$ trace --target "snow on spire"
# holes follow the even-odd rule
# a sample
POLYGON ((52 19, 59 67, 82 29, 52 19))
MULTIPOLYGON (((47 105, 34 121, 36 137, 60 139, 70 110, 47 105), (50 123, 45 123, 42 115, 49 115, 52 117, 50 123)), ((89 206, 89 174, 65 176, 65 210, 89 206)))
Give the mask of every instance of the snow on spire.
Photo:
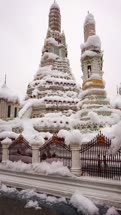
POLYGON ((60 32, 61 30, 61 18, 60 9, 56 1, 53 1, 55 2, 51 5, 49 15, 49 27, 52 31, 56 31, 60 32))
POLYGON ((52 4, 50 9, 56 8, 60 10, 60 8, 56 1, 57 0, 54 0, 53 4, 52 4))
POLYGON ((88 11, 87 15, 84 22, 84 25, 91 24, 95 24, 95 20, 93 14, 88 11))
POLYGON ((95 26, 95 22, 94 17, 88 10, 87 15, 84 22, 84 41, 86 42, 89 36, 95 35, 96 33, 95 26))

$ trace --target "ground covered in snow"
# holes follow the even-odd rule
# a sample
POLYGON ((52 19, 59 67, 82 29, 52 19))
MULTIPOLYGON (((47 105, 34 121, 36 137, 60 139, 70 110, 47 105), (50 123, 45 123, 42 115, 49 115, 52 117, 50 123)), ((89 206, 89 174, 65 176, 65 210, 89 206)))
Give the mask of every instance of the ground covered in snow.
POLYGON ((121 212, 118 213, 114 207, 108 208, 107 206, 101 205, 96 205, 90 200, 83 196, 79 192, 75 192, 72 196, 70 200, 66 200, 65 198, 57 198, 52 196, 48 196, 45 194, 40 194, 33 191, 35 190, 23 190, 19 191, 14 188, 8 188, 4 185, 2 185, 0 189, 0 215, 2 214, 7 215, 37 215, 120 215, 121 213, 121 212))
POLYGON ((35 164, 28 164, 21 162, 23 161, 14 162, 10 161, 6 161, 6 163, 2 164, 1 162, 0 164, 0 168, 3 169, 7 169, 19 172, 24 172, 41 173, 47 175, 52 175, 52 174, 56 175, 67 176, 73 176, 69 169, 65 166, 63 166, 63 163, 59 161, 58 162, 54 162, 54 160, 51 164, 46 162, 43 162, 35 164))

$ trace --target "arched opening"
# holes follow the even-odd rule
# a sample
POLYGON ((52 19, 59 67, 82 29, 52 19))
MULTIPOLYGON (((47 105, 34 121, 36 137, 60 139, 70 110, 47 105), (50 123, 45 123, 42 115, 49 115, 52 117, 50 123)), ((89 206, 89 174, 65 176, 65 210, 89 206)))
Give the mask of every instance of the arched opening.
POLYGON ((87 66, 88 78, 90 78, 92 70, 91 65, 89 65, 87 66))

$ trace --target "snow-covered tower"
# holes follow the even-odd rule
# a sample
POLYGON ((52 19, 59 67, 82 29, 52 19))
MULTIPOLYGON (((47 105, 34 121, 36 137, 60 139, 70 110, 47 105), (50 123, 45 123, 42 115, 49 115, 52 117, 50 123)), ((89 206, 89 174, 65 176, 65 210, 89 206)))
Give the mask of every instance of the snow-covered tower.
POLYGON ((57 3, 56 2, 55 0, 50 9, 49 16, 49 27, 52 31, 56 31, 61 32, 61 18, 60 9, 57 3))
POLYGON ((65 116, 70 116, 70 114, 75 113, 77 109, 78 98, 78 94, 79 90, 70 69, 69 61, 67 57, 67 48, 65 35, 63 31, 61 33, 61 18, 60 9, 56 1, 50 7, 49 15, 48 28, 46 38, 44 42, 44 45, 42 49, 42 54, 38 71, 36 73, 32 82, 28 84, 25 100, 21 108, 20 115, 21 118, 27 117, 34 118, 44 117, 48 114, 55 115, 61 114, 65 116))
MULTIPOLYGON (((62 58, 61 61, 63 60, 63 65, 65 64, 69 67, 69 61, 68 63, 64 63, 67 56, 67 48, 65 36, 64 32, 61 33, 61 18, 60 9, 55 0, 54 3, 51 5, 49 15, 49 22, 47 34, 44 45, 42 52, 42 55, 41 62, 40 66, 43 66, 52 65, 57 58, 62 58)), ((54 68, 56 68, 57 64, 58 63, 55 63, 54 68)), ((66 68, 68 69, 69 71, 69 68, 66 68)), ((62 71, 62 68, 61 69, 62 71)))
POLYGON ((16 118, 18 115, 19 106, 20 104, 18 96, 7 87, 6 82, 5 80, 5 82, 0 89, 0 118, 3 120, 8 120, 16 118))
POLYGON ((83 92, 81 102, 81 120, 84 121, 90 120, 90 112, 94 112, 99 115, 107 116, 111 114, 111 108, 108 100, 106 96, 105 85, 105 83, 103 79, 103 73, 102 69, 103 65, 103 54, 101 50, 101 42, 99 36, 96 35, 96 30, 94 16, 90 13, 88 11, 84 24, 84 44, 81 45, 81 64, 83 76, 82 77, 83 81, 83 85, 82 86, 83 92))

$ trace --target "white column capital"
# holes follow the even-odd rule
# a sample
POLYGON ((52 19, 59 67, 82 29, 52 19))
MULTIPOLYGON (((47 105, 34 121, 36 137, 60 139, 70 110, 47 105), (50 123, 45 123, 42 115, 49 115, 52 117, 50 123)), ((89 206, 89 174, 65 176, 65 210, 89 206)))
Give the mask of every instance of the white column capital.
POLYGON ((33 143, 31 144, 32 150, 40 150, 38 149, 42 146, 38 143, 33 143))
POLYGON ((40 145, 37 141, 36 143, 32 143, 31 145, 32 149, 32 164, 36 163, 40 163, 40 150, 39 152, 40 145))
POLYGON ((5 138, 5 139, 1 141, 2 147, 3 148, 8 149, 11 144, 12 144, 12 140, 9 138, 5 138))
POLYGON ((73 143, 71 144, 70 142, 70 147, 72 151, 77 151, 81 149, 81 145, 78 143, 73 143))
POLYGON ((8 138, 5 138, 2 142, 1 140, 2 148, 2 163, 5 163, 8 159, 9 161, 9 147, 12 143, 12 140, 8 138))

